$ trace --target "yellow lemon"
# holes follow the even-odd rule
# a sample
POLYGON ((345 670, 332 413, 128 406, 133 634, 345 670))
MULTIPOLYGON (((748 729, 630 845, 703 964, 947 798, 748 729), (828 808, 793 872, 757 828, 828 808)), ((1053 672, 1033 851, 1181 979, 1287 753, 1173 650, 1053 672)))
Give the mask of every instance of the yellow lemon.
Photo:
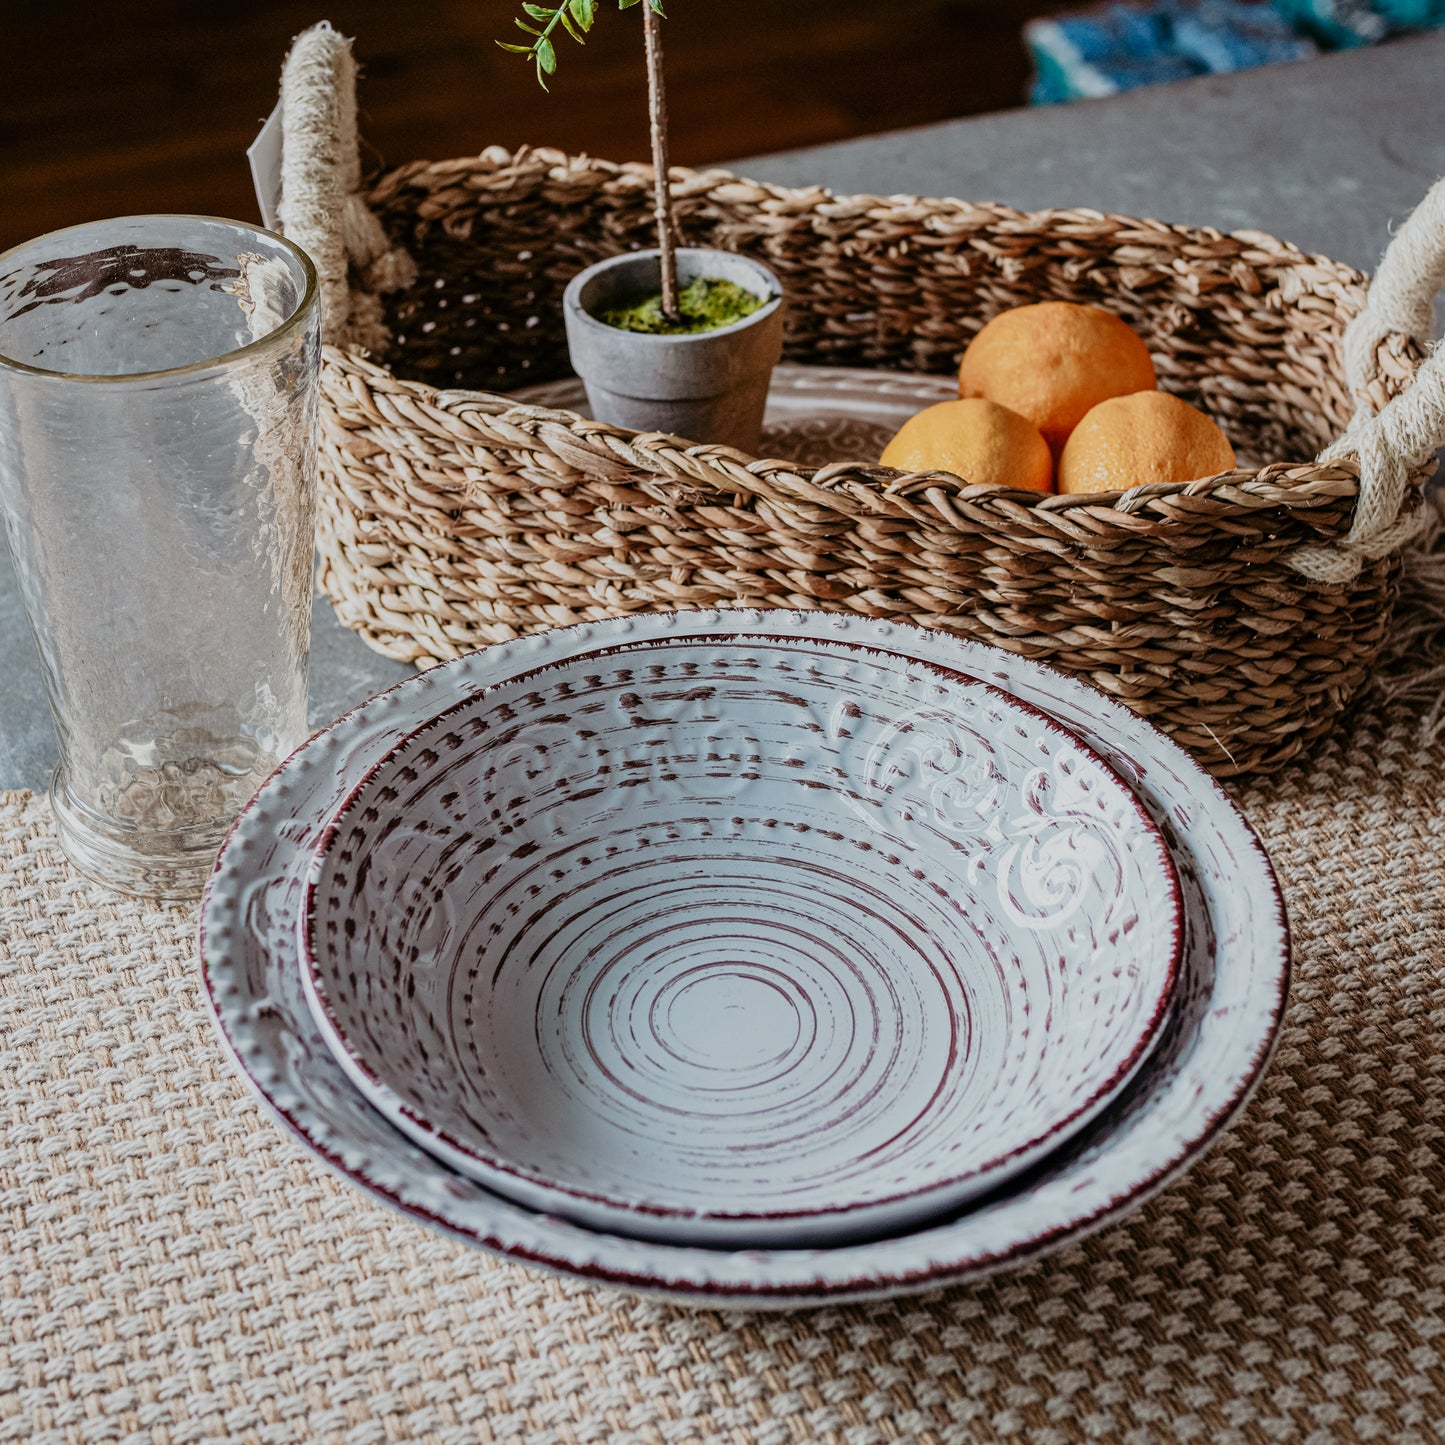
POLYGON ((1071 434, 1058 464, 1058 491, 1071 493, 1121 490, 1142 484, 1177 482, 1211 476, 1235 466, 1235 454, 1228 439, 1210 417, 1173 395, 1156 391, 1146 391, 1101 402, 1088 413, 1071 434))
POLYGON ((983 327, 964 352, 959 373, 960 396, 987 398, 1020 414, 1038 429, 1057 458, 1074 427, 1099 401, 1156 387, 1157 381, 1152 361, 1142 340, 1123 320, 1096 307, 1066 302, 1045 302, 1006 310, 983 327))
POLYGON ((936 403, 909 419, 888 444, 880 459, 882 465, 909 471, 941 470, 956 474, 968 482, 1049 492, 1052 479, 1052 459, 1048 446, 1035 427, 1018 414, 988 400, 974 398, 936 403))

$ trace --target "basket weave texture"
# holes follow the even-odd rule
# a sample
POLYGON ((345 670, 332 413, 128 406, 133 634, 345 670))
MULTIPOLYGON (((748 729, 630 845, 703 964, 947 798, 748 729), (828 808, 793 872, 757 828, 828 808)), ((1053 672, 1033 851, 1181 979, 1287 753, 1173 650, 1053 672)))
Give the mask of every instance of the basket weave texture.
POLYGON ((1258 233, 1223 234, 1083 210, 1022 213, 1003 206, 779 188, 718 172, 671 172, 679 225, 689 244, 744 251, 771 265, 787 290, 788 360, 945 373, 955 368, 970 336, 1002 309, 1047 299, 1095 303, 1125 318, 1148 343, 1162 386, 1205 408, 1232 438, 1242 466, 1217 478, 1101 496, 1040 496, 845 462, 818 469, 606 426, 571 413, 518 405, 498 393, 568 372, 560 293, 580 267, 651 240, 651 170, 548 151, 490 149, 478 157, 402 166, 375 179, 363 199, 417 265, 415 282, 384 300, 391 337, 383 356, 334 345, 326 350, 320 581, 342 620, 378 651, 423 665, 529 631, 646 609, 724 605, 847 609, 951 630, 1075 672, 1162 726, 1220 775, 1270 770, 1324 732, 1365 680, 1386 634, 1401 568, 1398 555, 1367 562, 1350 583, 1310 582, 1287 559, 1300 545, 1343 538, 1354 518, 1358 465, 1309 460, 1344 431, 1358 405, 1373 412, 1406 389, 1424 354, 1416 341, 1394 332, 1371 350, 1364 391, 1352 396, 1343 367, 1344 328, 1365 306, 1362 274, 1258 233))

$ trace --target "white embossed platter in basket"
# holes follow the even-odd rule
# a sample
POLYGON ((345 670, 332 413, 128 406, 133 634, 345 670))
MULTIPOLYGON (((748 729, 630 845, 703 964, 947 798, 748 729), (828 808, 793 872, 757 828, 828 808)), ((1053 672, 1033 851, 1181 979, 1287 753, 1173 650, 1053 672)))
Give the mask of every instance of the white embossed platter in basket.
POLYGON ((596 1230, 515 1203, 444 1164, 391 1124, 359 1094, 320 1036, 303 988, 295 941, 306 877, 316 845, 356 783, 403 737, 449 706, 521 670, 629 641, 639 620, 622 618, 520 639, 411 677, 323 731, 273 775, 239 819, 216 867, 201 913, 200 945, 203 975, 222 1039, 261 1100, 313 1155, 372 1196, 467 1241, 523 1262, 683 1301, 741 1307, 795 1307, 827 1301, 889 1297, 971 1279, 1044 1254, 1123 1216, 1186 1169, 1218 1138, 1256 1086, 1276 1039, 1289 979, 1288 933, 1277 883, 1254 834, 1217 785, 1183 751, 1142 720, 1078 682, 994 649, 899 624, 818 613, 757 613, 740 611, 674 614, 661 623, 677 636, 779 632, 826 640, 841 637, 956 668, 1051 714, 1098 749, 1127 780, 1166 836, 1184 897, 1184 950, 1174 1004, 1161 1038, 1128 1088, 1092 1124, 1021 1177, 948 1217, 869 1242, 820 1248, 734 1251, 647 1241, 596 1230))
MULTIPOLYGON (((785 364, 775 366, 768 397, 760 456, 784 458, 800 465, 821 467, 841 461, 876 463, 888 441, 909 418, 926 407, 958 398, 958 378, 854 368, 785 364)), ((571 377, 514 391, 510 398, 524 404, 590 415, 581 378, 571 377)))
POLYGON ((1128 1084, 1162 1027, 1179 966, 1179 883, 1158 827, 1099 755, 1040 712, 947 667, 878 650, 785 635, 674 637, 643 618, 636 641, 526 670, 458 702, 397 744, 349 795, 313 859, 299 941, 322 1036, 362 1093, 399 1128, 464 1173, 526 1205, 626 1235, 738 1248, 822 1245, 898 1231, 954 1209, 1024 1170, 1095 1116, 1128 1084))

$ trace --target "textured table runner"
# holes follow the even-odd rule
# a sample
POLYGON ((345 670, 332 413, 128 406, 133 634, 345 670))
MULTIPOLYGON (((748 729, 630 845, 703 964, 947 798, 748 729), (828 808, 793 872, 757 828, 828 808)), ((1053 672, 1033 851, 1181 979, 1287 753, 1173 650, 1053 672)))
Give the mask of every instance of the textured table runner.
POLYGON ((202 1000, 189 911, 104 901, 62 863, 42 800, 0 793, 0 1441, 184 1445, 188 1442, 606 1442, 622 1445, 1027 1441, 1442 1441, 1445 1423, 1445 744, 1421 751, 1418 720, 1363 715, 1283 775, 1239 794, 1281 870, 1296 936, 1296 977, 1280 1052, 1246 1117, 1192 1173, 1123 1224, 1028 1268, 921 1300, 778 1315, 689 1311, 530 1271, 462 1246, 386 1210, 333 1179, 254 1104, 221 1053, 202 1000))

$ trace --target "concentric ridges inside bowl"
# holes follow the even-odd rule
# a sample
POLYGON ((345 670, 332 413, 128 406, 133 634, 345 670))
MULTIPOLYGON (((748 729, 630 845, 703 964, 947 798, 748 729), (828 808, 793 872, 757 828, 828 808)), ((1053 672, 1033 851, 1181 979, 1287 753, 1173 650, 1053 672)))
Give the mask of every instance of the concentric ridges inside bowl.
POLYGON ((311 929, 320 993, 355 1064, 395 1091, 411 1112, 503 1173, 663 1210, 766 1214, 824 1208, 830 1198, 875 1203, 1015 1164, 1069 1120, 1101 1105, 1127 1078, 1161 1017, 1177 949, 1178 904, 1162 845, 1119 780, 1068 735, 986 687, 901 659, 758 638, 731 650, 705 640, 598 655, 517 677, 451 709, 408 740, 351 796, 318 871, 311 929), (723 1040, 732 1016, 752 1032, 723 1040))

